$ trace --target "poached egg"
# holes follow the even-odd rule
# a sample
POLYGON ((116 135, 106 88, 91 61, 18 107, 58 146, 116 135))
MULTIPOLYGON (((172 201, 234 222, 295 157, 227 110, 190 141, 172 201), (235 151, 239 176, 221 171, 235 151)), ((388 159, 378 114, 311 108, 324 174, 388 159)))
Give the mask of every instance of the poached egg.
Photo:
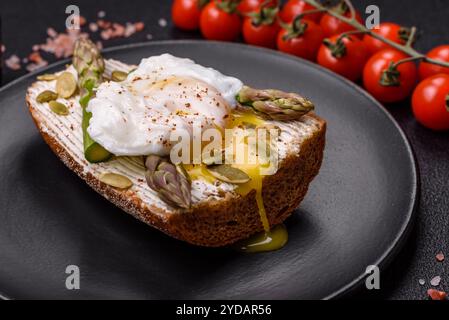
POLYGON ((125 81, 119 83, 115 82, 104 82, 98 87, 95 98, 90 101, 87 110, 92 113, 88 131, 92 139, 117 156, 139 156, 153 154, 161 156, 168 156, 173 145, 170 141, 172 131, 180 129, 192 133, 194 123, 200 122, 202 129, 215 128, 226 129, 232 111, 236 105, 235 97, 243 85, 241 81, 235 78, 226 76, 215 70, 197 64, 189 59, 183 59, 166 54, 142 60, 137 69, 130 73, 125 81))

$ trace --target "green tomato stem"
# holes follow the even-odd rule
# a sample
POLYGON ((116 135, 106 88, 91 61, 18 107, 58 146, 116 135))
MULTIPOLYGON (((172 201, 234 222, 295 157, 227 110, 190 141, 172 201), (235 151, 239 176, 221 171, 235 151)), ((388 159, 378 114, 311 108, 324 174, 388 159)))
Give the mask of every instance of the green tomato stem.
MULTIPOLYGON (((432 64, 441 66, 449 68, 449 63, 429 58, 425 55, 417 51, 410 46, 412 45, 402 45, 388 39, 378 34, 367 28, 356 20, 355 15, 355 10, 350 18, 344 16, 328 7, 325 6, 316 0, 304 0, 306 3, 324 11, 338 19, 350 25, 356 29, 362 31, 376 39, 377 39, 387 44, 395 49, 404 53, 408 55, 416 60, 422 60, 432 64)), ((344 0, 348 7, 353 9, 353 6, 350 0, 344 0)), ((414 34, 413 37, 409 37, 414 39, 414 34)))

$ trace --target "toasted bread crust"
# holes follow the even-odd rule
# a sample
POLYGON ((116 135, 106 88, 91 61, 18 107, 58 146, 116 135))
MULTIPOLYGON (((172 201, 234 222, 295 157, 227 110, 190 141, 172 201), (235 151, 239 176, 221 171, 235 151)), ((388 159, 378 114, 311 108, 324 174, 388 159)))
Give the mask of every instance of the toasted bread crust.
MULTIPOLYGON (((222 199, 199 203, 189 211, 168 215, 159 208, 142 205, 142 201, 131 193, 118 190, 101 182, 90 173, 84 173, 83 167, 71 157, 69 153, 51 136, 43 128, 43 121, 33 109, 29 107, 35 123, 45 141, 65 165, 86 181, 88 185, 126 212, 146 223, 175 238, 197 245, 211 247, 219 247, 228 245, 264 230, 260 219, 254 191, 243 197, 228 194, 222 199)), ((264 179, 263 196, 268 218, 271 225, 276 225, 281 223, 291 215, 305 197, 310 183, 318 173, 322 162, 325 143, 326 123, 314 115, 320 124, 320 130, 316 131, 311 137, 303 142, 299 154, 289 154, 276 174, 272 176, 268 176, 264 179)), ((30 107, 30 101, 26 100, 30 107)))
MULTIPOLYGON (((234 243, 239 240, 247 238, 255 233, 263 231, 263 226, 260 218, 255 196, 256 192, 254 191, 243 197, 236 197, 228 196, 223 200, 217 200, 199 204, 190 212, 171 216, 168 222, 171 235, 197 245, 216 247, 234 243)), ((284 160, 280 169, 275 175, 265 177, 263 183, 263 197, 268 219, 272 226, 280 224, 291 215, 300 204, 304 198, 311 182, 318 173, 322 163, 325 144, 326 123, 317 117, 320 122, 320 130, 313 134, 313 136, 302 143, 300 154, 291 154, 284 160)))
MULTIPOLYGON (((73 171, 97 192, 122 209, 136 218, 175 238, 197 245, 211 247, 221 247, 249 237, 254 234, 263 230, 255 197, 255 190, 244 197, 232 192, 224 194, 222 199, 198 202, 191 210, 183 212, 168 212, 162 208, 143 202, 132 190, 122 191, 109 186, 101 182, 91 173, 85 170, 82 163, 77 162, 71 155, 47 130, 46 120, 35 109, 28 94, 26 100, 33 119, 43 138, 57 156, 73 171)), ((271 225, 281 224, 300 204, 307 192, 310 183, 318 173, 322 162, 325 143, 326 122, 315 115, 307 115, 315 118, 319 128, 306 140, 298 138, 297 144, 301 144, 299 154, 290 153, 282 162, 281 167, 275 175, 265 177, 263 184, 263 196, 268 218, 271 225)))

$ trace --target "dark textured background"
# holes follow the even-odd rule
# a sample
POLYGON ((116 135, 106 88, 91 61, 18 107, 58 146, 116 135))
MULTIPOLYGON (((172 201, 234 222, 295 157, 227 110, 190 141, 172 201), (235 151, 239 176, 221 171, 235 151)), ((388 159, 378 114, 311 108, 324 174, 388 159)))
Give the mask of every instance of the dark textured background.
MULTIPOLYGON (((415 150, 421 170, 422 194, 420 209, 416 226, 407 244, 388 270, 382 274, 381 281, 382 289, 377 293, 362 291, 355 294, 354 298, 413 299, 425 299, 429 280, 438 274, 443 278, 440 288, 449 290, 449 275, 448 260, 443 263, 436 263, 435 255, 442 251, 449 257, 449 133, 435 133, 423 128, 416 123, 410 111, 410 102, 406 101, 400 104, 387 106, 405 131, 415 150), (427 280, 426 286, 420 286, 418 282, 420 278, 427 280)), ((143 21, 146 25, 146 30, 127 39, 120 39, 104 42, 105 48, 121 44, 145 41, 148 34, 152 35, 154 40, 200 38, 199 33, 187 33, 174 29, 170 22, 170 0, 99 0, 95 1, 7 0, 0 0, 0 13, 2 20, 2 35, 6 50, 4 58, 14 54, 24 57, 30 53, 32 45, 45 42, 47 27, 51 26, 59 31, 63 30, 66 17, 64 13, 67 5, 77 4, 88 21, 94 21, 99 10, 106 11, 108 20, 124 23, 128 21, 143 21), (160 27, 157 21, 163 17, 170 23, 164 28, 160 27)), ((381 8, 381 21, 394 21, 407 26, 416 25, 421 30, 421 36, 417 44, 419 50, 427 51, 436 45, 449 43, 448 17, 449 11, 449 2, 445 0, 354 0, 355 5, 362 10, 369 4, 376 4, 381 8)), ((3 84, 12 81, 26 72, 3 69, 3 84)), ((43 56, 52 61, 51 56, 43 56)))

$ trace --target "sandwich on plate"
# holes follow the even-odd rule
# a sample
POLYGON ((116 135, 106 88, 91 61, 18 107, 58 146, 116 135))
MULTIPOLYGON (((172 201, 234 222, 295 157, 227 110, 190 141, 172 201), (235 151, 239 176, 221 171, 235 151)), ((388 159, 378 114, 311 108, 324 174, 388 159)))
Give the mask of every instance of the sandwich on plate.
POLYGON ((318 173, 322 162, 325 142, 326 122, 314 114, 314 103, 298 94, 271 89, 258 89, 245 85, 238 79, 224 75, 216 70, 202 66, 190 60, 166 54, 143 59, 137 67, 113 60, 104 60, 96 46, 89 40, 82 39, 77 42, 72 64, 58 73, 41 75, 27 91, 26 100, 31 114, 43 138, 59 158, 91 187, 110 201, 138 219, 173 237, 200 246, 219 247, 233 244, 245 252, 269 251, 281 248, 287 241, 288 236, 283 223, 301 203, 311 182, 318 173))

